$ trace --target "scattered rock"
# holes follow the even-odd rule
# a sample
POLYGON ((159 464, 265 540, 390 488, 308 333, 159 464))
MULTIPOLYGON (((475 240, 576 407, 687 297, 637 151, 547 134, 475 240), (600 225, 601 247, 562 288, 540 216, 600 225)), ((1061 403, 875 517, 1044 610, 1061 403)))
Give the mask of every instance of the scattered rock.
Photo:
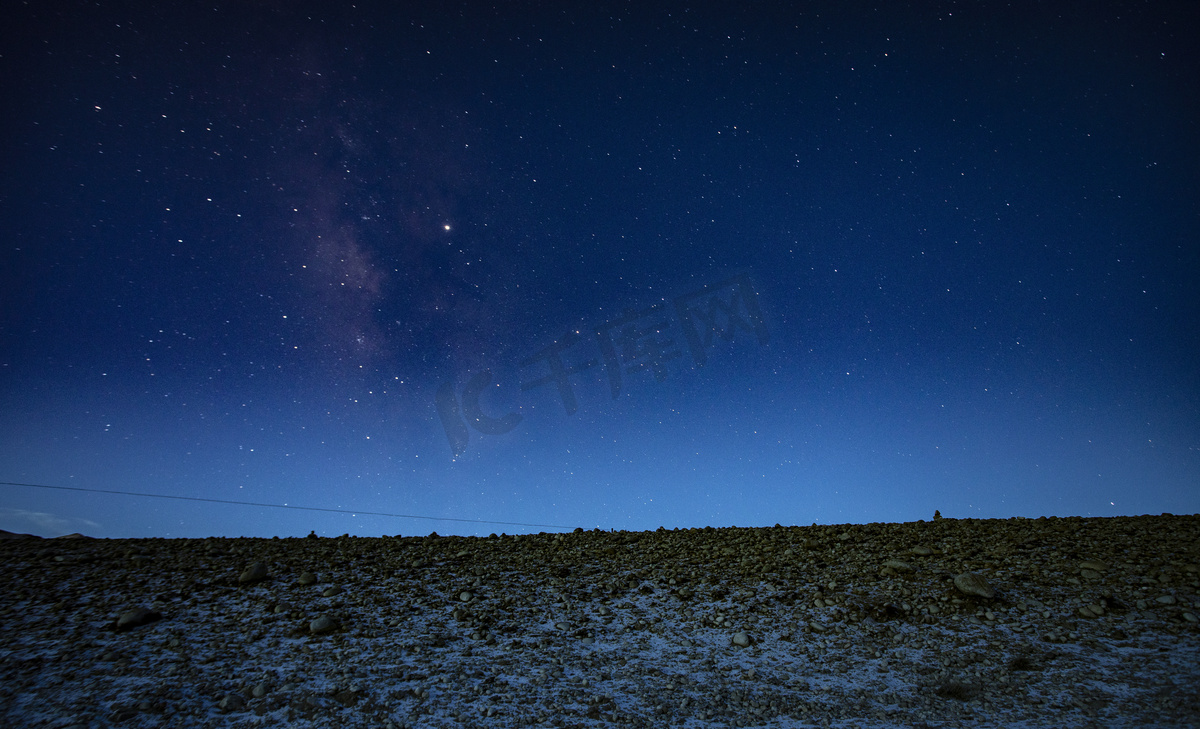
POLYGON ((731 641, 733 645, 741 647, 747 647, 751 645, 752 641, 747 632, 738 632, 733 634, 731 641))
POLYGON ((221 699, 218 704, 218 708, 223 712, 228 712, 243 711, 245 708, 245 701, 239 694, 228 694, 221 699))
POLYGON ((952 680, 943 683, 936 689, 935 694, 943 698, 952 699, 962 701, 968 701, 974 698, 979 692, 979 688, 974 686, 957 681, 952 680))
POLYGON ((317 583, 319 581, 317 576, 310 572, 304 570, 298 578, 298 585, 307 586, 317 583))
POLYGON ((975 573, 967 572, 956 576, 954 579, 954 585, 959 591, 965 594, 990 599, 995 597, 995 593, 984 577, 975 573))
POLYGON ((120 615, 115 622, 115 629, 122 632, 136 628, 162 619, 161 613, 145 608, 137 608, 125 612, 120 615))
POLYGON ((248 567, 239 575, 238 582, 241 584, 248 584, 258 582, 266 579, 269 575, 267 567, 264 562, 255 562, 248 567))
POLYGON ((335 631, 339 627, 336 621, 327 616, 321 616, 312 621, 309 626, 310 631, 315 634, 323 634, 335 631))

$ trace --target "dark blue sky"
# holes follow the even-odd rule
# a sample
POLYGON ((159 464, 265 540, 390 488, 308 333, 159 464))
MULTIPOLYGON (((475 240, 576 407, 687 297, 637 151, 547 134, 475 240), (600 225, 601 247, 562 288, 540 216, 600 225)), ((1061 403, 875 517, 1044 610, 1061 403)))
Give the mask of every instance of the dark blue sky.
MULTIPOLYGON (((0 34, 4 104, 0 209, 8 231, 0 251, 0 481, 458 519, 623 529, 890 521, 946 516, 1108 515, 1200 511, 1200 121, 1195 3, 804 3, 773 8, 590 3, 511 7, 378 3, 219 3, 179 10, 141 3, 60 3, 17 6, 0 34)), ((549 527, 423 520, 1 486, 0 528, 49 536, 75 531, 110 537, 525 532, 549 527)))

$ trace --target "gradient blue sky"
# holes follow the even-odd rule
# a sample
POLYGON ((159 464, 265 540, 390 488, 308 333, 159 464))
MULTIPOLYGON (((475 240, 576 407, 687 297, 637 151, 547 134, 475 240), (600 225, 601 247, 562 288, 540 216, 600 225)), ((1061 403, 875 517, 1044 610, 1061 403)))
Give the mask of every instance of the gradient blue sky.
POLYGON ((126 537, 524 533, 563 527, 622 529, 895 521, 931 518, 1200 512, 1200 170, 1199 7, 1193 3, 811 3, 734 7, 639 3, 429 7, 415 3, 213 3, 180 10, 147 3, 70 2, 16 6, 3 30, 0 207, 8 233, 0 250, 0 481, 517 524, 472 523, 269 508, 0 485, 0 528, 20 532, 126 537), (640 314, 618 355, 625 369, 616 398, 602 363, 569 377, 578 407, 569 414, 555 386, 521 387, 549 372, 535 355, 579 331, 564 366, 602 358, 595 331, 619 324, 628 309, 640 314), (494 435, 470 427, 457 455, 436 406, 443 385, 461 406, 464 387, 484 370, 492 374, 478 405, 486 417, 521 416, 494 435), (686 344, 675 299, 694 294, 714 308, 703 367, 686 344), (752 291, 764 333, 732 324, 752 320, 733 290, 752 291), (638 371, 650 341, 680 355, 638 371))

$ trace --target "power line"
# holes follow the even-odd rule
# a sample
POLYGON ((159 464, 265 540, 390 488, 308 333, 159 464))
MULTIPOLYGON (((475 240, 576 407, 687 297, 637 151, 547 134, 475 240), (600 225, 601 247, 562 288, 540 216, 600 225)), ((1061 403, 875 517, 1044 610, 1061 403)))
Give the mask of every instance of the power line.
POLYGON ((0 482, 0 485, 7 485, 80 492, 110 494, 224 504, 311 511, 380 516, 395 518, 418 519, 485 524, 566 529, 573 528, 567 526, 543 524, 457 518, 413 515, 302 506, 241 501, 124 491, 10 482, 0 482))

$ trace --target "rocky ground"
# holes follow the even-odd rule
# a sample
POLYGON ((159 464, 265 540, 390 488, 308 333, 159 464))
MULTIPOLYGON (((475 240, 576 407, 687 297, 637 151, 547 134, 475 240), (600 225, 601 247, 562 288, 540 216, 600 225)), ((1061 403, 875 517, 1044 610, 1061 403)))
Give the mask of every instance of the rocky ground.
POLYGON ((1191 726, 1200 722, 1200 516, 955 520, 892 524, 547 534, 517 536, 158 540, 5 539, 5 587, 0 592, 0 725, 26 727, 147 727, 756 726, 782 727, 1037 726, 1191 726))

